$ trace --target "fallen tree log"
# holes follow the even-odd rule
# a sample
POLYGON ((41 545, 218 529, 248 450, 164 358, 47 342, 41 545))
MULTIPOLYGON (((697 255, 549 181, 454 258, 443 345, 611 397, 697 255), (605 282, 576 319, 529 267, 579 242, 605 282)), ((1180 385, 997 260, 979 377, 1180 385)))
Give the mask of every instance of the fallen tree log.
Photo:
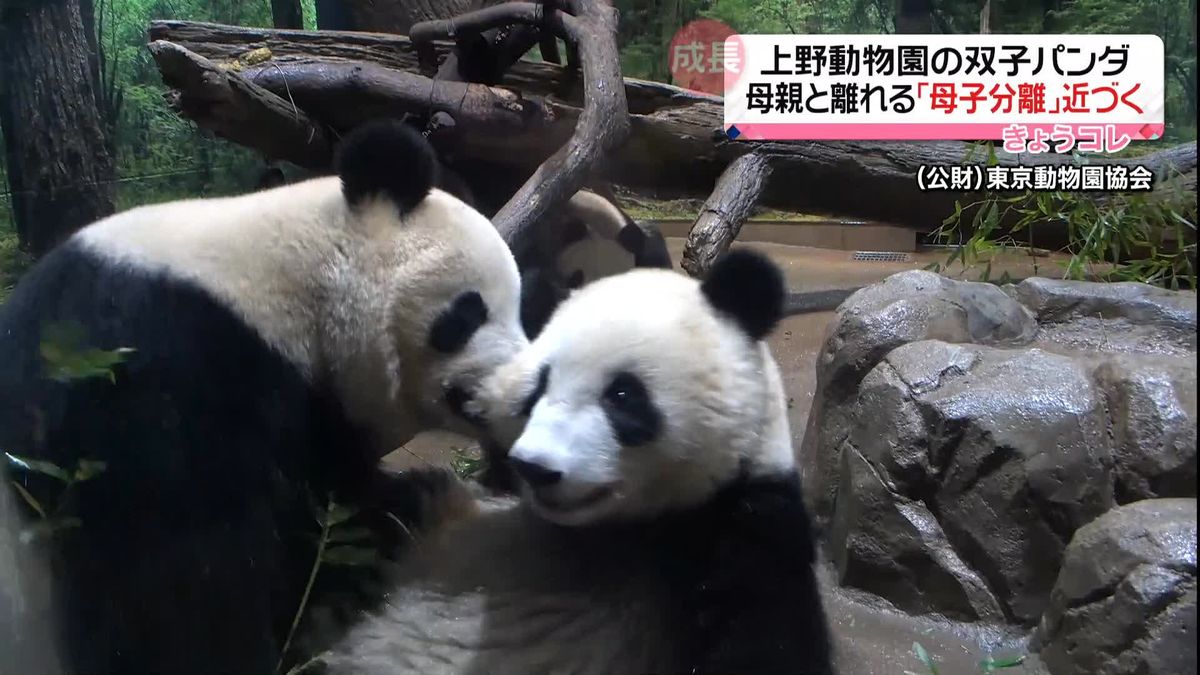
MULTIPOLYGON (((520 61, 512 65, 500 86, 466 85, 467 90, 497 101, 496 106, 450 106, 448 94, 434 110, 419 94, 463 83, 439 82, 413 88, 419 69, 413 44, 402 36, 250 29, 175 21, 153 23, 150 37, 175 42, 211 59, 228 61, 264 46, 271 51, 272 60, 241 69, 245 78, 282 97, 289 91, 298 107, 336 130, 385 109, 394 114, 409 112, 424 116, 439 108, 453 115, 462 133, 455 146, 460 167, 488 167, 481 175, 511 179, 520 185, 573 135, 582 112, 583 86, 557 65, 520 61), (331 65, 353 62, 384 67, 357 81, 332 79, 331 65), (504 111, 507 105, 519 106, 520 115, 504 111), (327 119, 333 109, 341 118, 327 119), (410 85, 392 86, 402 80, 410 85)), ((979 195, 918 189, 916 174, 922 165, 956 165, 966 161, 971 145, 957 142, 900 143, 867 141, 817 142, 731 142, 722 131, 722 100, 667 85, 625 78, 623 89, 629 112, 630 138, 611 154, 602 177, 614 183, 666 197, 706 197, 726 167, 735 159, 752 151, 765 157, 772 167, 772 179, 758 203, 771 208, 830 213, 910 226, 920 231, 932 231, 954 208, 955 200, 970 201, 979 195)), ((1091 162, 1146 166, 1161 180, 1178 172, 1184 189, 1195 187, 1196 144, 1192 142, 1134 159, 1092 158, 1091 162)), ((1074 160, 1065 155, 1015 155, 999 151, 996 158, 1001 165, 1063 164, 1074 160)), ((437 54, 449 53, 450 43, 438 43, 437 54)))
POLYGON ((690 231, 684 247, 681 267, 693 277, 705 278, 716 260, 736 238, 742 225, 752 214, 760 196, 768 183, 771 172, 770 164, 762 155, 751 153, 738 158, 729 165, 718 181, 712 193, 702 208, 690 231))
POLYGON ((150 44, 149 49, 163 75, 164 82, 174 90, 169 98, 173 107, 202 126, 233 142, 253 147, 269 159, 282 159, 308 169, 320 169, 328 164, 332 146, 322 125, 314 122, 292 102, 250 82, 231 71, 223 70, 211 61, 172 43, 159 41, 150 44))

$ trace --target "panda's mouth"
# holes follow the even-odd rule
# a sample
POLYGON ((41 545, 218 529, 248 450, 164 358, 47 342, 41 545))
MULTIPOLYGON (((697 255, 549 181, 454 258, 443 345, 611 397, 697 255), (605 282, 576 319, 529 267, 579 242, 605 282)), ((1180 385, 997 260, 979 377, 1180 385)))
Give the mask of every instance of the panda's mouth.
POLYGON ((561 515, 579 512, 596 505, 611 497, 616 490, 613 486, 603 485, 590 490, 579 496, 564 497, 551 490, 533 489, 533 495, 539 507, 551 513, 561 515))

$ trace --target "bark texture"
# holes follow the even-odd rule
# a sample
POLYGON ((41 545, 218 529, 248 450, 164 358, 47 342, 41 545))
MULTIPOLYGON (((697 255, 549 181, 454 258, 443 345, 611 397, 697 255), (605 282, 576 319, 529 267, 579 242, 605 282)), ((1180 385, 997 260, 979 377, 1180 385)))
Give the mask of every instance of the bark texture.
POLYGON ((3 127, 12 204, 21 247, 39 256, 81 227, 115 211, 115 164, 108 147, 106 130, 97 103, 91 48, 81 18, 79 0, 49 0, 37 3, 23 3, 8 7, 0 17, 0 121, 3 127))

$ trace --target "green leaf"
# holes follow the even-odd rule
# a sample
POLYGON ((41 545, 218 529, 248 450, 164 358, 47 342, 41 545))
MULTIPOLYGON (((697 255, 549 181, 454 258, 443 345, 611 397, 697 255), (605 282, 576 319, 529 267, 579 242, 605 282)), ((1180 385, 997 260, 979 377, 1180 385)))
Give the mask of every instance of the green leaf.
POLYGON ((45 510, 38 500, 19 483, 15 480, 10 482, 25 502, 38 513, 40 517, 44 519, 47 515, 45 510))
POLYGON ((106 463, 102 461, 84 459, 79 461, 74 476, 74 481, 79 482, 87 481, 105 471, 107 467, 106 463))
POLYGON ((113 350, 102 350, 85 346, 85 337, 82 327, 74 323, 61 322, 50 324, 43 328, 40 352, 49 377, 56 381, 63 382, 80 379, 104 377, 115 383, 115 374, 112 368, 122 362, 135 350, 131 348, 120 348, 113 350))
POLYGON ((923 646, 918 642, 913 642, 913 650, 918 658, 930 671, 931 675, 938 675, 938 670, 933 660, 923 646))
POLYGON ((359 542, 372 540, 374 536, 373 532, 367 528, 363 527, 348 527, 344 528, 331 530, 326 541, 330 544, 359 542))
POLYGON ((367 566, 377 563, 379 559, 378 552, 372 548, 349 546, 338 547, 326 549, 321 559, 322 563, 346 566, 367 566))
POLYGON ((38 473, 55 478, 65 483, 71 483, 71 476, 64 470, 51 462, 30 459, 14 455, 6 451, 5 455, 7 462, 12 466, 20 470, 38 473))
POLYGON ((19 537, 22 543, 28 543, 53 536, 57 532, 82 526, 82 521, 75 517, 43 519, 22 530, 19 537))
POLYGON ((326 517, 325 524, 331 528, 353 517, 358 511, 350 507, 337 504, 331 501, 329 507, 326 512, 326 517))

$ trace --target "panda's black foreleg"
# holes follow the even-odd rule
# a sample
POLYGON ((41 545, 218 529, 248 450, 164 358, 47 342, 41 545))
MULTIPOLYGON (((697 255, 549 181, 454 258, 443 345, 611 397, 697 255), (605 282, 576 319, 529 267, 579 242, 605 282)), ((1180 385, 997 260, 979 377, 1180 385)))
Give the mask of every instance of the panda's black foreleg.
POLYGON ((797 476, 751 480, 726 492, 714 508, 715 514, 708 522, 708 536, 699 559, 703 560, 690 602, 696 622, 687 650, 694 674, 760 673, 764 675, 834 675, 831 640, 815 571, 815 551, 809 518, 803 503, 797 476))

